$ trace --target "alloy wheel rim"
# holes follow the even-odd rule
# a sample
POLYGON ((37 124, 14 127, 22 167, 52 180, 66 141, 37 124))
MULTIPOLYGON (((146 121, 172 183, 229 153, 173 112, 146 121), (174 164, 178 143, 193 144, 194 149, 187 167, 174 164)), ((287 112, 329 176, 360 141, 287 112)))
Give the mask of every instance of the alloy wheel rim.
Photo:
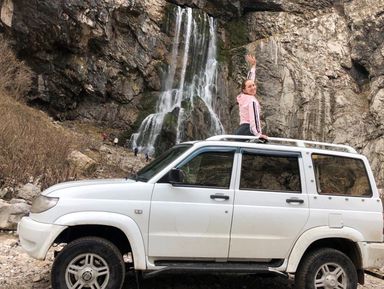
POLYGON ((110 278, 110 272, 109 267, 106 261, 100 256, 96 254, 91 253, 87 253, 76 256, 68 265, 65 272, 65 278, 66 284, 69 289, 79 289, 83 288, 100 289, 105 289, 107 285, 110 278))
POLYGON ((319 289, 347 289, 347 276, 343 268, 339 264, 333 263, 326 263, 319 268, 315 275, 314 288, 319 289))

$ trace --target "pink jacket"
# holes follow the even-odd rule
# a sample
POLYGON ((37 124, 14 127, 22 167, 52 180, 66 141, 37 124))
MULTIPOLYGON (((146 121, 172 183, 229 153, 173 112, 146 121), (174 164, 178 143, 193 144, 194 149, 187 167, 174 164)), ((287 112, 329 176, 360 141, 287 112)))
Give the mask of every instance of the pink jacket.
POLYGON ((262 132, 260 120, 260 107, 259 103, 255 97, 254 96, 241 93, 241 94, 237 96, 237 101, 239 105, 240 124, 249 123, 250 125, 250 129, 253 134, 258 137, 262 134, 262 132))
MULTIPOLYGON (((239 105, 240 124, 250 124, 250 129, 253 134, 258 137, 262 134, 261 124, 260 119, 260 105, 255 96, 250 95, 242 93, 237 96, 237 101, 239 105)), ((247 78, 250 79, 255 80, 256 76, 256 68, 252 67, 249 73, 247 78)))

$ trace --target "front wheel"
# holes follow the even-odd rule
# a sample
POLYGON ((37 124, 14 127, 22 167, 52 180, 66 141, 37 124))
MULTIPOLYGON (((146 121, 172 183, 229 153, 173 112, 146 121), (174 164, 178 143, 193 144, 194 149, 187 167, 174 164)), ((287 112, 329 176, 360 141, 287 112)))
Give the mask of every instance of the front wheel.
POLYGON ((295 280, 295 285, 297 289, 357 289, 357 272, 355 267, 351 260, 343 253, 337 250, 330 248, 326 248, 315 251, 308 254, 300 265, 296 273, 295 280))
POLYGON ((52 286, 53 289, 79 289, 83 288, 100 289, 120 289, 123 285, 125 274, 125 267, 122 255, 115 245, 104 239, 96 237, 79 238, 65 246, 55 259, 53 265, 51 274, 52 286))

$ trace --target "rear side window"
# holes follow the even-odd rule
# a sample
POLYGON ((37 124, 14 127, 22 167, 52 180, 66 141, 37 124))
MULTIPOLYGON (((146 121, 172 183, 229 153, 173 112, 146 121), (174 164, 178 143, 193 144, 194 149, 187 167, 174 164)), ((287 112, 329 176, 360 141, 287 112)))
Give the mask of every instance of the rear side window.
POLYGON ((330 195, 340 195, 362 197, 362 196, 367 197, 372 196, 372 192, 363 160, 344 157, 316 154, 312 154, 312 159, 314 167, 317 184, 317 190, 319 194, 330 195))
POLYGON ((297 193, 301 192, 300 173, 299 169, 298 156, 286 156, 262 154, 243 152, 240 183, 240 190, 257 190, 272 191, 297 193))

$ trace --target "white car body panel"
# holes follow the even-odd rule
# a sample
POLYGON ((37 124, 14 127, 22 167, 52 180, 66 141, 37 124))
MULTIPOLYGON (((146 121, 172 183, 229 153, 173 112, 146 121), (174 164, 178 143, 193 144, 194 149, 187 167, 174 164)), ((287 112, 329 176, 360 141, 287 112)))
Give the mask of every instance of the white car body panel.
POLYGON ((135 261, 134 263, 135 269, 140 270, 146 270, 146 257, 144 245, 144 241, 141 230, 136 222, 131 218, 125 215, 107 212, 79 212, 65 215, 56 220, 55 223, 56 225, 65 226, 88 225, 102 225, 114 227, 120 229, 127 237, 130 243, 132 250, 133 257, 135 261))
POLYGON ((229 239, 233 207, 234 193, 232 189, 217 189, 189 187, 175 187, 169 184, 156 184, 154 190, 152 201, 149 231, 149 250, 148 255, 151 257, 175 257, 182 256, 186 258, 228 258, 229 239), (229 196, 229 200, 223 200, 217 201, 210 198, 213 194, 223 194, 229 196))
MULTIPOLYGON (((150 200, 153 188, 153 184, 120 179, 108 181, 102 180, 79 182, 80 186, 76 186, 76 182, 64 183, 58 186, 57 185, 55 190, 50 190, 43 193, 52 197, 59 197, 59 201, 55 209, 51 209, 38 214, 30 214, 30 218, 35 221, 42 223, 49 223, 60 224, 58 222, 63 216, 70 215, 79 217, 79 224, 86 224, 81 215, 91 213, 100 214, 107 213, 125 216, 132 220, 140 230, 145 250, 147 250, 149 212, 150 208, 150 200), (140 214, 135 212, 141 212, 140 214)), ((72 225, 76 224, 74 217, 71 218, 72 225)), ((61 221, 60 225, 65 225, 61 221)))
POLYGON ((49 249, 58 235, 68 227, 59 225, 51 224, 40 223, 35 221, 28 217, 23 217, 18 224, 18 231, 19 235, 20 243, 23 249, 32 257, 40 260, 44 260, 49 249))
POLYGON ((382 268, 384 261, 384 243, 376 243, 358 242, 359 247, 362 254, 362 267, 365 269, 373 269, 382 268))
POLYGON ((343 228, 316 227, 315 227, 303 233, 295 244, 293 249, 288 259, 289 260, 287 268, 287 273, 294 273, 306 250, 312 243, 318 240, 330 238, 343 238, 355 242, 360 242, 365 238, 361 233, 354 229, 345 227, 343 228))
MULTIPOLYGON (((301 233, 307 221, 309 215, 308 196, 306 193, 305 176, 303 172, 303 164, 301 158, 298 158, 301 175, 301 193, 246 190, 242 190, 236 189, 235 194, 234 213, 232 225, 229 259, 239 260, 244 259, 256 260, 275 259, 283 259, 287 257, 292 247, 292 245, 301 233), (296 203, 287 204, 287 200, 293 198, 299 199, 304 201, 302 204, 296 203)), ((235 188, 239 188, 241 165, 239 161, 235 188)))

